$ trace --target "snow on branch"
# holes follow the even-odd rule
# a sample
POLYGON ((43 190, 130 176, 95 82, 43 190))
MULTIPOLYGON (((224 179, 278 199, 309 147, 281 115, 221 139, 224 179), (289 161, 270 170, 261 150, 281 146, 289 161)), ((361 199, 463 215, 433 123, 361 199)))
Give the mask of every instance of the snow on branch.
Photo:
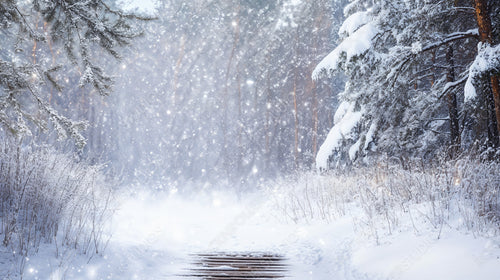
POLYGON ((392 81, 391 86, 392 85, 393 87, 399 76, 406 68, 409 62, 411 62, 414 57, 421 53, 429 51, 450 43, 454 41, 460 40, 468 38, 477 38, 478 34, 478 29, 476 28, 463 32, 458 32, 452 33, 447 36, 443 39, 439 41, 428 44, 425 46, 423 48, 419 42, 413 44, 408 50, 404 52, 400 59, 396 59, 394 62, 390 72, 386 77, 386 81, 392 81))
POLYGON ((348 37, 346 38, 329 54, 317 65, 313 72, 312 76, 315 80, 319 79, 322 74, 326 72, 332 72, 339 69, 339 66, 343 63, 349 62, 356 57, 361 55, 367 51, 372 47, 372 39, 379 33, 379 29, 371 22, 364 25, 358 29, 348 37))
POLYGON ((440 98, 445 95, 448 91, 466 82, 467 81, 469 76, 467 75, 465 75, 465 76, 458 80, 453 82, 447 82, 444 87, 441 94, 440 98))
POLYGON ((343 23, 338 32, 339 35, 347 34, 348 35, 353 33, 357 30, 362 26, 367 24, 370 20, 369 14, 371 10, 366 10, 368 11, 363 11, 355 13, 349 16, 343 23))
POLYGON ((469 73, 464 89, 464 99, 466 102, 474 99, 477 95, 475 87, 476 79, 485 74, 485 73, 496 72, 500 71, 500 45, 492 46, 488 43, 479 42, 478 47, 478 53, 475 59, 469 68, 469 73))
MULTIPOLYGON (((320 148, 316 156, 316 167, 320 170, 327 170, 329 158, 335 150, 339 148, 343 140, 348 140, 353 138, 352 131, 358 124, 363 115, 363 111, 354 111, 354 104, 343 102, 339 106, 335 115, 335 124, 328 134, 326 139, 320 148)), ((362 142, 356 142, 355 147, 351 153, 354 153, 362 142)))
POLYGON ((477 28, 462 32, 458 32, 452 33, 447 36, 443 40, 429 44, 422 48, 420 52, 425 52, 439 47, 447 44, 454 41, 463 39, 470 38, 478 37, 479 33, 477 28))

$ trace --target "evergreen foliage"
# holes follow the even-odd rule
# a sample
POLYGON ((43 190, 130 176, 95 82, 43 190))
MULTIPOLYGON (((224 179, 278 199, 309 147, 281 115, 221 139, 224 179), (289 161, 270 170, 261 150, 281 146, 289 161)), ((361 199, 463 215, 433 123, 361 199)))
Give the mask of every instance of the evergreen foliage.
MULTIPOLYGON (((488 82, 479 77, 500 65, 494 54, 487 58, 490 70, 484 69, 474 77, 469 74, 477 54, 477 46, 479 39, 478 28, 471 1, 410 1, 406 0, 390 1, 383 0, 375 1, 354 0, 344 8, 347 19, 341 29, 343 37, 338 47, 318 65, 314 73, 316 79, 324 73, 345 72, 348 79, 343 93, 339 95, 340 100, 348 104, 339 109, 336 123, 317 158, 317 167, 326 168, 340 165, 382 154, 400 158, 418 157, 431 158, 445 150, 451 156, 455 156, 460 150, 477 147, 481 150, 498 145, 498 135, 495 131, 495 122, 488 82), (361 115, 350 130, 340 134, 335 132, 352 120, 345 118, 342 112, 346 106, 361 115), (478 94, 477 98, 469 100, 466 82, 472 79, 478 94)), ((491 16, 496 19, 494 11, 498 9, 498 1, 489 1, 491 16)))
POLYGON ((0 2, 0 23, 2 43, 0 54, 0 122, 3 128, 17 136, 28 135, 36 128, 46 131, 52 128, 56 130, 60 140, 70 136, 81 149, 86 141, 81 132, 86 128, 87 123, 73 121, 53 108, 47 99, 46 91, 51 87, 59 91, 64 91, 61 80, 69 76, 61 71, 71 68, 77 69, 80 77, 79 87, 89 85, 102 95, 110 94, 114 79, 106 74, 101 60, 96 59, 96 55, 105 52, 116 59, 120 58, 120 48, 128 44, 141 33, 136 22, 149 19, 125 13, 110 7, 106 1, 99 0, 85 1, 69 1, 41 0, 23 1, 9 0, 0 2), (37 59, 35 51, 42 46, 51 50, 52 59, 37 59), (66 55, 62 57, 57 56, 62 50, 66 55), (69 60, 71 67, 63 67, 69 60), (28 50, 33 47, 33 54, 28 50))

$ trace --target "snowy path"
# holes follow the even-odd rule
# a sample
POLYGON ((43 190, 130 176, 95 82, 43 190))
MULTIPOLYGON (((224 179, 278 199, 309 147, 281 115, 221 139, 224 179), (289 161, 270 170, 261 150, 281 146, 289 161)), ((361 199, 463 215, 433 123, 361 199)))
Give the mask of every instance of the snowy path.
POLYGON ((300 225, 285 222, 272 214, 274 210, 267 199, 259 195, 246 198, 238 202, 234 196, 221 193, 212 193, 211 195, 188 199, 172 196, 167 198, 145 196, 124 201, 114 220, 114 235, 106 254, 106 266, 102 263, 96 268, 98 276, 107 275, 114 279, 123 279, 132 275, 136 279, 181 279, 178 275, 183 274, 189 266, 189 254, 203 252, 269 252, 285 255, 293 265, 289 274, 295 279, 327 279, 345 268, 349 250, 349 242, 346 242, 354 229, 347 219, 344 224, 340 220, 334 227, 323 224, 313 225, 300 225), (332 255, 322 252, 333 248, 342 248, 332 255), (338 264, 319 266, 320 263, 338 264))
POLYGON ((500 274, 500 242, 478 238, 451 229, 443 231, 442 238, 438 240, 435 233, 417 234, 411 231, 380 236, 379 246, 373 241, 355 220, 358 213, 352 213, 331 223, 317 221, 296 224, 284 220, 268 198, 262 195, 245 196, 242 200, 223 192, 214 192, 209 194, 186 198, 179 195, 140 194, 123 198, 110 226, 113 233, 104 257, 94 257, 89 263, 84 257, 77 257, 71 262, 59 266, 60 261, 49 258, 43 253, 29 261, 26 267, 26 279, 188 279, 180 276, 190 267, 191 253, 224 252, 271 252, 285 256, 291 265, 288 279, 490 279, 497 279, 500 274))

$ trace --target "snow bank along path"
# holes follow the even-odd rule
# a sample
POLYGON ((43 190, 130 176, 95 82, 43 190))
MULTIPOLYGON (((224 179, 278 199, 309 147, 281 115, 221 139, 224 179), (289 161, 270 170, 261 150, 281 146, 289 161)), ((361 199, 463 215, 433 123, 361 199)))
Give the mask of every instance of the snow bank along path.
POLYGON ((225 192, 210 192, 202 195, 183 197, 177 194, 154 194, 146 192, 122 197, 119 209, 110 224, 110 230, 113 234, 104 256, 88 259, 76 256, 64 261, 54 259, 49 248, 27 262, 24 279, 187 279, 179 276, 188 268, 192 253, 215 252, 272 252, 286 256, 290 265, 289 279, 496 279, 500 279, 500 242, 490 239, 475 238, 469 234, 446 228, 441 232, 441 239, 437 239, 437 232, 415 233, 411 230, 380 237, 377 245, 355 218, 360 216, 355 207, 349 210, 347 215, 331 222, 314 221, 294 223, 284 218, 282 212, 275 208, 269 197, 261 194, 245 195, 243 200, 225 192))

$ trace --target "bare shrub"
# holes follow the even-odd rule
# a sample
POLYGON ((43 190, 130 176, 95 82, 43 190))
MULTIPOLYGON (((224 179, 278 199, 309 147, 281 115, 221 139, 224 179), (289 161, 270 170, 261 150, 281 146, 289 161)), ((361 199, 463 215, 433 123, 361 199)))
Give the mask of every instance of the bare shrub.
POLYGON ((460 221, 458 227, 464 228, 475 233, 489 233, 498 234, 500 223, 500 164, 495 161, 486 161, 476 157, 467 156, 456 160, 427 164, 417 161, 401 163, 382 159, 378 164, 342 170, 336 170, 326 174, 309 173, 275 181, 270 189, 276 206, 288 217, 294 221, 320 219, 328 221, 338 216, 345 215, 347 211, 354 209, 362 210, 362 217, 357 216, 360 223, 369 227, 376 240, 381 229, 390 234, 404 221, 410 221, 415 232, 420 231, 414 220, 424 220, 437 230, 439 238, 443 226, 451 227, 451 221, 460 221))
MULTIPOLYGON (((79 250, 83 253, 95 254, 101 251, 105 245, 103 237, 103 226, 110 213, 111 189, 101 172, 99 167, 79 163, 69 156, 56 152, 53 148, 29 146, 25 147, 4 143, 0 148, 0 235, 3 245, 11 248, 16 255, 24 257, 36 251, 41 243, 54 242, 57 249, 70 246, 79 250)), ((62 253, 58 250, 57 254, 62 253)))

